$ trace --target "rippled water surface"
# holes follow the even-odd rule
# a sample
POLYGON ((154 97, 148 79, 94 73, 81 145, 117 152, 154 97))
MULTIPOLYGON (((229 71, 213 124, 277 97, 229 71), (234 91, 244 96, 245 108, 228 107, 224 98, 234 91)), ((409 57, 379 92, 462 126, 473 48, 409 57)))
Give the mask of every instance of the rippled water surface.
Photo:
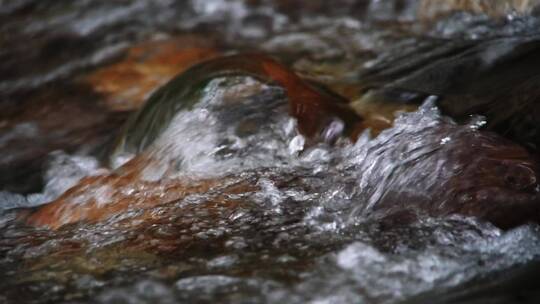
MULTIPOLYGON (((515 48, 507 39, 537 40, 538 18, 526 7, 479 14, 473 10, 451 14, 419 13, 424 1, 242 1, 236 0, 146 1, 0 1, 0 46, 0 95, 2 106, 0 117, 1 181, 5 185, 0 193, 0 303, 515 303, 535 303, 539 292, 533 284, 539 278, 540 227, 532 223, 504 230, 489 222, 451 212, 441 215, 426 207, 435 196, 439 207, 474 198, 487 205, 481 190, 461 184, 462 180, 483 177, 501 168, 492 158, 494 134, 482 129, 498 125, 481 115, 452 120, 436 106, 437 96, 422 96, 421 107, 378 105, 370 109, 368 89, 391 79, 391 85, 422 82, 405 67, 392 64, 410 56, 410 66, 428 66, 442 58, 449 58, 476 41, 495 39, 478 57, 489 64, 515 48), (192 105, 170 113, 157 136, 144 137, 148 147, 138 156, 127 150, 113 150, 129 111, 182 68, 169 75, 167 60, 146 65, 147 47, 157 53, 171 40, 175 42, 172 53, 197 50, 197 59, 254 50, 272 53, 303 75, 320 82, 349 98, 364 116, 384 124, 396 117, 392 127, 364 131, 356 142, 344 137, 334 138, 344 127, 336 120, 325 130, 331 141, 313 141, 299 133, 296 120, 287 113, 287 97, 283 88, 248 76, 216 77, 195 90, 192 105), (63 212, 51 215, 53 230, 24 220, 35 208, 53 201, 64 203, 63 212), (138 162, 135 178, 126 163, 134 157, 138 162), (116 79, 102 70, 112 66, 120 71, 116 79), (148 84, 151 89, 139 93, 128 90, 148 84), (415 56, 418 49, 431 50, 425 57, 415 56), (467 150, 479 141, 483 149, 467 150), (123 74, 135 65, 135 74, 123 74)), ((527 167, 520 165, 520 172, 504 172, 529 188, 527 167)), ((501 194, 500 200, 534 190, 517 187, 501 194)), ((432 84, 435 90, 452 91, 451 86, 432 84)))

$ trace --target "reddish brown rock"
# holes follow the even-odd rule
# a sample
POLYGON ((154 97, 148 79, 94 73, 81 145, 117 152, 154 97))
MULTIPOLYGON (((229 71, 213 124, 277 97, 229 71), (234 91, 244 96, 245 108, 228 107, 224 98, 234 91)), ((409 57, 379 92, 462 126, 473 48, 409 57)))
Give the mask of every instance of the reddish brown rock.
MULTIPOLYGON (((395 128, 381 135, 367 151, 361 164, 356 169, 361 175, 361 183, 356 184, 358 198, 356 211, 386 215, 405 210, 439 216, 458 214, 477 217, 489 221, 502 228, 510 228, 531 221, 540 222, 540 166, 537 158, 524 148, 492 132, 478 131, 478 125, 458 125, 440 117, 428 107, 403 119, 395 128)), ((126 140, 138 148, 139 156, 109 175, 85 179, 54 202, 39 209, 28 217, 28 223, 55 228, 82 221, 98 222, 130 210, 147 210, 142 213, 151 216, 150 208, 180 200, 190 194, 203 194, 213 190, 226 196, 231 193, 244 193, 256 190, 258 186, 245 179, 234 177, 203 180, 175 179, 150 182, 142 180, 143 172, 154 160, 143 149, 152 142, 128 137, 138 132, 144 136, 157 123, 163 123, 166 117, 179 111, 178 103, 187 100, 176 96, 191 96, 194 88, 199 88, 210 79, 232 75, 247 75, 282 86, 288 95, 289 114, 297 119, 299 130, 308 137, 316 137, 334 117, 341 119, 352 136, 364 127, 364 121, 350 109, 347 100, 324 88, 303 79, 270 57, 257 54, 249 54, 223 57, 196 65, 157 91, 127 126, 126 140)), ((154 130, 158 136, 167 123, 154 130)), ((197 98, 188 101, 198 102, 197 98)))
POLYGON ((139 108, 152 91, 168 81, 174 76, 193 65, 206 59, 212 58, 218 54, 217 50, 213 47, 211 40, 206 40, 201 37, 193 35, 185 35, 179 37, 155 41, 149 41, 136 45, 129 49, 125 58, 118 62, 104 67, 84 77, 84 81, 90 84, 96 91, 105 95, 107 100, 107 105, 113 110, 118 111, 133 110, 139 108))
MULTIPOLYGON (((233 178, 225 178, 200 180, 184 179, 165 179, 157 182, 145 181, 140 177, 144 168, 150 165, 152 161, 148 159, 145 155, 141 155, 126 164, 118 170, 109 174, 85 178, 76 186, 67 191, 60 197, 54 201, 40 208, 26 219, 29 224, 44 226, 55 229, 68 224, 80 222, 94 223, 105 220, 113 216, 132 210, 144 210, 177 201, 191 194, 204 193, 212 189, 218 188, 224 195, 245 192, 256 189, 256 186, 245 181, 230 183, 233 178)), ((143 214, 141 218, 152 217, 151 212, 143 214)), ((140 220, 141 216, 136 219, 140 220)))
POLYGON ((125 134, 120 139, 114 153, 139 153, 154 141, 169 124, 176 113, 189 109, 199 101, 197 93, 209 81, 216 78, 228 76, 252 76, 262 81, 278 84, 284 88, 288 98, 289 114, 297 119, 299 131, 308 138, 313 139, 320 137, 329 124, 336 119, 342 120, 345 127, 345 133, 355 138, 364 127, 362 118, 350 107, 348 100, 318 84, 303 79, 294 72, 269 56, 261 54, 239 54, 206 61, 191 68, 173 79, 154 93, 140 110, 126 123, 125 134))
MULTIPOLYGON (((404 131, 397 130, 390 139, 369 148, 360 165, 353 169, 359 172, 359 179, 353 182, 357 188, 355 196, 350 202, 351 213, 367 218, 379 218, 394 214, 426 214, 436 217, 443 217, 455 214, 471 216, 490 222, 501 228, 510 228, 530 222, 540 222, 540 164, 537 158, 522 147, 502 138, 495 133, 475 130, 468 127, 442 122, 435 126, 404 131)), ((263 171, 253 173, 247 178, 243 175, 200 180, 186 179, 163 179, 157 182, 142 181, 142 171, 153 162, 144 153, 109 175, 86 178, 55 201, 39 209, 28 217, 28 223, 56 229, 67 224, 82 222, 96 223, 132 210, 140 210, 136 218, 126 220, 126 225, 134 221, 158 217, 168 218, 174 209, 156 215, 153 208, 175 202, 193 194, 219 193, 207 201, 216 202, 234 208, 234 203, 229 204, 231 194, 247 194, 260 189, 256 181, 260 175, 288 186, 294 182, 278 175, 265 176, 263 171)), ((316 184, 312 185, 298 177, 298 182, 307 192, 324 190, 316 184)), ((333 182, 332 176, 327 176, 329 183, 333 182)))
POLYGON ((385 214, 396 211, 408 210, 437 217, 442 217, 457 214, 475 217, 492 223, 501 228, 511 228, 530 222, 540 222, 540 163, 537 157, 526 149, 492 132, 477 130, 447 122, 440 122, 435 126, 416 130, 391 133, 386 145, 374 146, 366 155, 367 160, 357 169, 363 172, 370 172, 361 178, 365 186, 358 190, 362 193, 362 201, 369 201, 367 210, 385 214))

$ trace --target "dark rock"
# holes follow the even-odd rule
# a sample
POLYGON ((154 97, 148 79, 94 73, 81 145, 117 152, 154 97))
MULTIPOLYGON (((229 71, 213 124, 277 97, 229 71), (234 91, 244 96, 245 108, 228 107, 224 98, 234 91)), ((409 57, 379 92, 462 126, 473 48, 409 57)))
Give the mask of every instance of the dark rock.
POLYGON ((425 113, 420 112, 399 118, 395 127, 384 132, 372 142, 367 144, 365 157, 356 168, 362 176, 358 187, 359 201, 355 214, 362 213, 386 214, 409 209, 414 212, 425 213, 436 217, 457 214, 476 217, 490 222, 501 228, 509 228, 531 222, 540 222, 540 164, 536 156, 523 147, 508 140, 492 132, 479 130, 475 125, 458 125, 441 117, 434 120, 426 118, 435 115, 431 112, 425 113))
POLYGON ((426 96, 433 95, 440 96, 438 104, 445 114, 461 121, 469 119, 470 115, 477 114, 487 116, 487 128, 530 147, 536 148, 540 146, 540 78, 540 39, 534 37, 512 37, 471 41, 434 41, 410 53, 397 55, 382 62, 367 72, 363 72, 360 76, 375 91, 373 100, 385 102, 418 103, 426 96))

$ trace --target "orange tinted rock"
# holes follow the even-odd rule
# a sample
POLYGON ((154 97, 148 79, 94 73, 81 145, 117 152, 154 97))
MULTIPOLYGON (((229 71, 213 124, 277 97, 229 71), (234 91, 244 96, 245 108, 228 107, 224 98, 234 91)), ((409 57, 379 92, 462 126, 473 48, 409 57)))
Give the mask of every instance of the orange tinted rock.
POLYGON ((152 91, 166 82, 175 75, 194 64, 217 55, 217 51, 212 47, 210 42, 196 36, 187 35, 181 37, 158 41, 153 41, 142 43, 131 48, 124 59, 117 63, 104 67, 84 78, 95 90, 107 96, 109 107, 115 110, 132 110, 138 108, 152 91))
MULTIPOLYGON (((55 201, 41 208, 29 217, 28 221, 33 224, 57 228, 63 225, 80 221, 97 222, 132 209, 142 209, 181 199, 190 193, 205 193, 214 186, 227 188, 221 193, 243 192, 249 184, 229 188, 224 180, 175 180, 154 182, 144 181, 144 171, 155 161, 145 152, 109 175, 86 178, 55 201)), ((284 87, 288 95, 290 115, 297 118, 300 131, 309 137, 315 137, 335 118, 341 119, 352 134, 352 129, 360 125, 362 120, 349 106, 346 99, 325 89, 321 86, 306 81, 287 68, 268 56, 256 54, 247 54, 223 57, 197 65, 181 76, 179 84, 188 91, 208 79, 225 75, 249 75, 268 82, 274 82, 284 87)), ((175 79, 157 92, 153 96, 139 113, 143 113, 149 107, 160 107, 161 112, 178 99, 159 99, 161 95, 172 97, 168 89, 177 87, 178 79, 175 79)), ((146 129, 144 123, 134 119, 128 127, 146 129)), ((151 123, 163 120, 159 117, 149 117, 151 123)))
MULTIPOLYGON (((214 188, 219 188, 223 194, 243 193, 256 187, 244 181, 228 183, 227 178, 221 179, 192 180, 187 178, 183 179, 166 179, 156 182, 142 180, 141 174, 146 166, 151 165, 152 161, 143 155, 127 163, 116 172, 104 175, 88 177, 81 180, 78 185, 67 191, 56 200, 40 208, 25 219, 32 225, 43 226, 56 229, 64 225, 80 222, 95 223, 132 210, 142 210, 142 214, 138 215, 137 219, 144 219, 153 217, 152 212, 147 212, 143 210, 150 208, 177 201, 191 194, 203 194, 214 188)), ((20 216, 26 217, 27 213, 20 216)))
POLYGON ((348 106, 348 100, 338 95, 325 90, 318 88, 303 80, 293 72, 270 58, 262 56, 255 56, 253 60, 259 60, 262 68, 262 74, 272 80, 283 86, 286 90, 289 98, 290 114, 298 120, 299 131, 309 137, 317 136, 317 132, 321 131, 333 116, 342 120, 348 126, 351 131, 357 128, 363 119, 355 113, 353 109, 348 106))

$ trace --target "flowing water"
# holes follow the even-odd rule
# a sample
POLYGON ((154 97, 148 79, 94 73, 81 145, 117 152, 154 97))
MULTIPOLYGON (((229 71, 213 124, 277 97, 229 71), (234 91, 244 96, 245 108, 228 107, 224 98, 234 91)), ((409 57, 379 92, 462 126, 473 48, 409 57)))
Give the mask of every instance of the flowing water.
MULTIPOLYGON (((537 281, 540 256, 540 226, 530 223, 506 231, 478 218, 452 214, 436 216, 427 208, 416 208, 436 196, 438 208, 470 196, 485 197, 482 189, 467 193, 452 188, 462 180, 487 176, 499 168, 490 153, 500 148, 495 134, 482 130, 490 121, 478 115, 457 122, 444 115, 436 105, 437 96, 425 96, 419 109, 402 108, 390 129, 364 131, 355 142, 343 137, 331 142, 313 142, 297 131, 297 121, 287 114, 287 96, 281 87, 246 76, 216 78, 203 85, 193 106, 172 114, 171 121, 143 152, 147 161, 139 167, 140 176, 122 184, 99 178, 121 175, 122 166, 135 156, 126 152, 103 158, 100 147, 107 143, 112 132, 97 132, 99 139, 68 146, 63 140, 72 134, 23 117, 19 120, 2 117, 0 144, 5 157, 27 159, 17 140, 29 142, 43 150, 40 186, 23 192, 7 189, 0 192, 0 303, 495 303, 534 303, 539 297, 537 289, 523 282, 537 281), (60 198, 69 206, 56 220, 55 229, 34 226, 23 220, 25 211, 60 198), (110 212, 121 199, 132 207, 76 222, 87 205, 110 212), (60 196, 87 176, 97 180, 60 196), (202 182, 199 190, 186 190, 183 185, 202 182), (469 150, 478 141, 483 149, 469 150)), ((363 75, 393 73, 385 64, 411 55, 411 63, 417 48, 430 49, 484 39, 537 38, 538 19, 528 9, 503 11, 500 18, 464 11, 427 21, 417 13, 422 1, 306 1, 303 11, 288 1, 193 0, 189 1, 30 1, 0 1, 0 44, 9 46, 0 50, 0 89, 7 114, 38 92, 66 87, 96 103, 107 103, 106 97, 79 86, 86 74, 121 59, 126 49, 143 41, 160 41, 188 33, 207 37, 223 54, 256 49, 277 54, 298 71, 349 96, 362 107, 361 93, 350 89, 365 87, 363 75)), ((516 173, 506 161, 509 173, 519 177, 520 187, 500 194, 497 200, 524 195, 522 185, 530 186, 525 166, 516 173)), ((495 60, 510 49, 495 47, 481 54, 486 63, 495 60)), ((332 134, 344 129, 337 120, 326 131, 332 134)), ((381 106, 366 111, 394 112, 381 106)), ((101 120, 81 128, 101 126, 101 120)), ((112 108, 103 107, 103 113, 113 113, 112 108)), ((112 126, 119 129, 123 119, 112 126)), ((28 178, 15 181, 31 183, 28 178)))

